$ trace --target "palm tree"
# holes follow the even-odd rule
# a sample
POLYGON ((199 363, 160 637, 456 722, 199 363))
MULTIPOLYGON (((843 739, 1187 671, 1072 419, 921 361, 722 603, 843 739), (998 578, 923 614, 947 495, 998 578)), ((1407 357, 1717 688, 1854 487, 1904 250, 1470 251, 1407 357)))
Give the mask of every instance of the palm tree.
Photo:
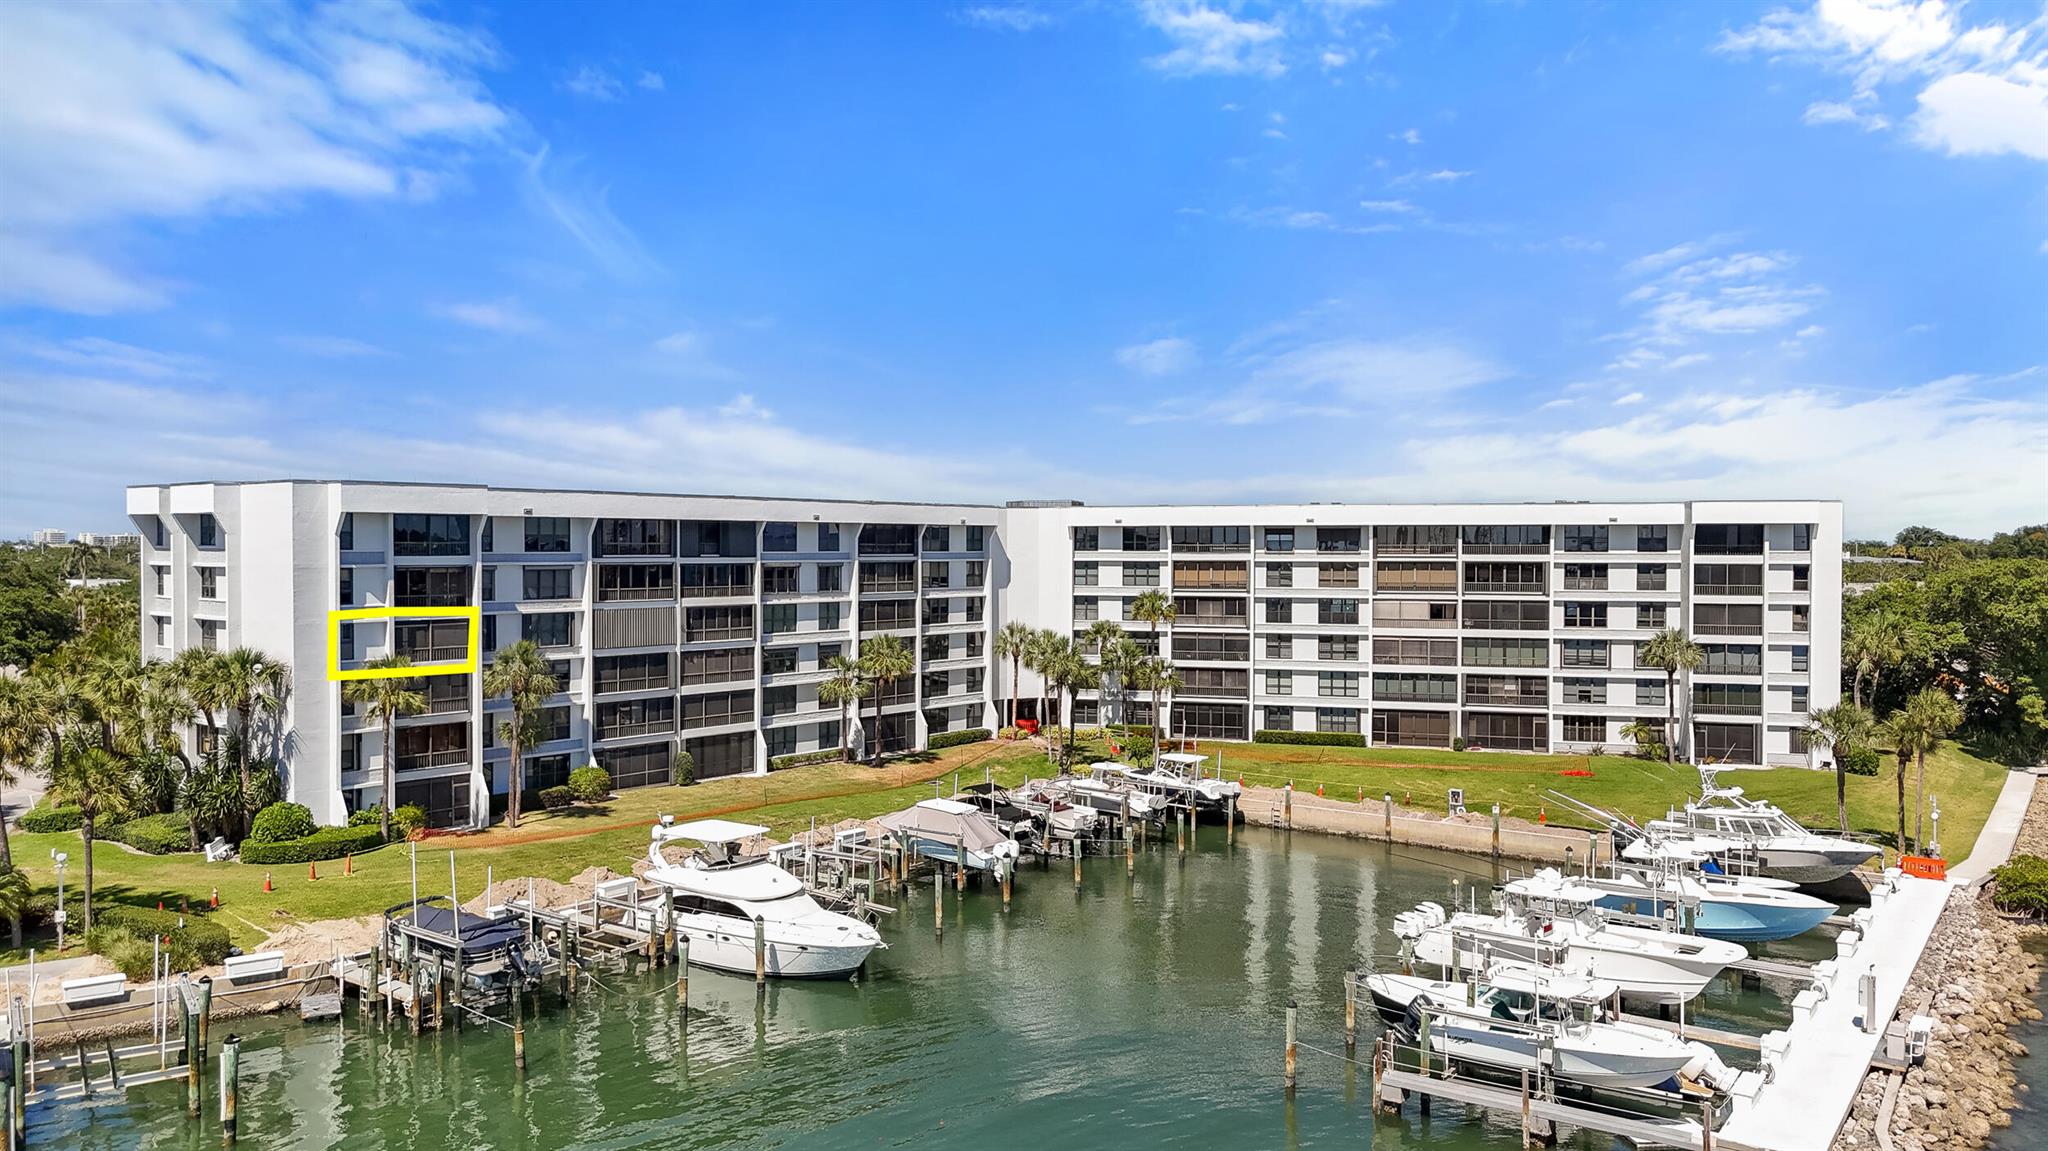
POLYGON ((873 763, 879 767, 882 754, 881 712, 885 698, 894 682, 915 673, 915 657, 902 637, 891 635, 879 635, 863 640, 858 662, 863 675, 875 684, 875 729, 873 735, 873 763))
POLYGON ((83 540, 77 540, 70 544, 65 558, 64 569, 67 577, 83 579, 88 577, 95 561, 101 557, 102 551, 97 545, 83 540))
POLYGON ((0 914, 9 920, 12 930, 14 948, 19 949, 21 945, 20 931, 22 918, 27 912, 32 901, 33 891, 25 873, 11 864, 0 864, 0 914))
POLYGON ((1172 599, 1161 590, 1153 589, 1142 593, 1129 603, 1126 609, 1127 618, 1149 624, 1152 638, 1152 654, 1164 655, 1159 643, 1159 628, 1162 623, 1169 624, 1176 620, 1177 610, 1172 599))
POLYGON ((219 727, 218 712, 233 705, 225 680, 220 673, 221 652, 199 648, 187 648, 172 658, 170 674, 186 695, 191 704, 203 716, 208 733, 216 733, 219 727))
POLYGON ((1100 658, 1101 666, 1113 684, 1117 703, 1117 716, 1120 723, 1127 722, 1128 698, 1136 669, 1147 657, 1142 647, 1135 641, 1119 632, 1119 637, 1104 649, 1100 658))
POLYGON ((1100 671, 1097 677, 1104 710, 1104 718, 1108 719, 1109 683, 1115 671, 1112 665, 1114 644, 1123 639, 1125 634, 1120 624, 1112 620, 1097 619, 1084 631, 1077 649, 1084 655, 1092 651, 1097 655, 1100 671))
POLYGON ((827 662, 826 667, 831 673, 830 678, 820 682, 817 689, 818 701, 823 704, 837 706, 840 713, 840 728, 843 757, 847 763, 855 760, 850 739, 849 710, 869 694, 873 686, 867 678, 858 662, 843 655, 835 655, 827 662))
POLYGON ((1888 739, 1893 746, 1895 761, 1896 824, 1895 849, 1902 858, 1907 852, 1905 800, 1906 794, 1906 775, 1913 756, 1914 747, 1920 738, 1919 719, 1904 709, 1895 712, 1882 723, 1874 725, 1874 733, 1888 739))
POLYGON ((1692 670, 1700 665, 1704 658, 1704 651, 1680 629, 1668 629, 1658 632, 1642 645, 1640 660, 1642 666, 1660 668, 1665 671, 1667 680, 1666 758, 1668 766, 1675 764, 1676 724, 1676 685, 1679 672, 1692 670))
POLYGON ((1903 711, 1912 718, 1913 749, 1916 762, 1916 802, 1914 842, 1917 850, 1924 851, 1925 847, 1922 831, 1925 807, 1925 761, 1928 753, 1937 750, 1943 742, 1963 721, 1962 709, 1955 699, 1939 688, 1928 687, 1921 690, 1911 697, 1903 711))
POLYGON ((1838 704, 1809 714, 1803 734, 1810 745, 1823 745, 1829 748, 1834 761, 1837 786, 1839 830, 1848 831, 1846 808, 1846 780, 1848 755, 1874 731, 1875 720, 1864 708, 1852 702, 1838 704))
MULTIPOLYGON (((289 666, 255 649, 239 647, 220 654, 216 670, 220 694, 230 702, 238 718, 238 773, 245 800, 254 795, 249 775, 249 749, 254 737, 254 720, 259 716, 273 716, 282 710, 290 685, 289 666)), ((247 814, 242 827, 247 830, 247 814)))
MULTIPOLYGON (((13 786, 19 779, 19 769, 32 763, 46 735, 46 727, 35 711, 35 687, 27 677, 0 676, 0 789, 13 786)), ((11 847, 7 832, 5 812, 0 810, 0 866, 12 866, 11 847)))
POLYGON ((1863 703, 1862 684, 1867 675, 1870 680, 1870 696, 1873 707, 1883 670, 1905 660, 1906 636, 1904 624, 1894 612, 1877 611, 1856 617, 1850 623, 1844 638, 1843 657, 1852 672, 1852 700, 1860 707, 1863 703))
POLYGON ((1665 733, 1663 725, 1653 720, 1638 718, 1625 725, 1621 730, 1623 737, 1631 740, 1635 743, 1639 753, 1648 758, 1650 749, 1662 742, 1665 733))
POLYGON ((1024 667, 1039 674, 1041 682, 1038 698, 1039 702, 1037 720, 1042 735, 1049 725, 1048 683, 1045 677, 1048 661, 1062 638, 1062 634, 1051 629, 1034 630, 1026 643, 1022 660, 1024 667))
POLYGON ((1092 679, 1099 680, 1100 670, 1087 660, 1083 644, 1067 637, 1056 637, 1047 647, 1042 657, 1042 674, 1057 698, 1062 698, 1066 733, 1061 745, 1060 758, 1063 765, 1069 765, 1075 740, 1074 699, 1081 687, 1092 679))
POLYGON ((994 637, 994 653, 999 660, 1008 659, 1012 665, 1012 681, 1009 703, 1007 728, 1015 729, 1017 699, 1021 691, 1021 676, 1022 662, 1034 632, 1028 625, 1020 621, 1014 620, 1005 623, 994 637))
POLYGON ((82 817, 81 830, 84 858, 84 931, 92 930, 92 898, 94 882, 93 845, 100 819, 118 819, 130 807, 132 774, 127 760, 90 739, 76 736, 66 740, 48 784, 53 798, 78 807, 82 817))
MULTIPOLYGON (((385 839, 389 840, 395 791, 395 758, 394 721, 397 716, 417 714, 426 710, 428 702, 417 677, 386 677, 351 680, 344 685, 343 698, 350 703, 366 705, 369 717, 379 722, 382 730, 382 803, 380 826, 385 839)), ((394 655, 372 660, 365 666, 375 669, 407 668, 412 665, 408 656, 394 655)))
POLYGON ((524 776, 523 751, 542 741, 541 719, 548 699, 563 690, 548 661, 534 641, 523 639, 497 651, 483 677, 483 693, 486 698, 509 697, 512 717, 498 729, 500 738, 509 746, 510 760, 507 826, 515 830, 519 823, 524 776))

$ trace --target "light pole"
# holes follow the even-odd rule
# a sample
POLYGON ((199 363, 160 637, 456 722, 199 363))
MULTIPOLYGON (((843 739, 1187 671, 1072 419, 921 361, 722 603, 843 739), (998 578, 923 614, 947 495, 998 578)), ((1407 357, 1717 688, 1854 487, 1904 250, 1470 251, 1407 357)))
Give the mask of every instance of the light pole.
POLYGON ((68 853, 62 852, 52 849, 51 853, 57 885, 57 907, 53 917, 57 930, 57 944, 60 954, 64 948, 66 918, 63 881, 65 868, 68 862, 68 853))

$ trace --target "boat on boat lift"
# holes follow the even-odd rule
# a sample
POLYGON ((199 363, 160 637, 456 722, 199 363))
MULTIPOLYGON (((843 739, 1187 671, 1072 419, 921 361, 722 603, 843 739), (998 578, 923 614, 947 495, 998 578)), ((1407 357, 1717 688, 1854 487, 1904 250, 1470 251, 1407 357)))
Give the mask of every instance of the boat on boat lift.
POLYGON ((1582 877, 1573 881, 1603 893, 1599 906, 1625 913, 1662 917, 1671 912, 1682 917, 1694 933, 1713 938, 1746 942, 1773 941, 1796 937, 1820 925, 1838 910, 1837 905, 1801 892, 1789 881, 1759 876, 1730 875, 1718 867, 1713 849, 1726 841, 1702 844, 1688 838, 1651 843, 1627 862, 1612 863, 1606 875, 1582 877))
POLYGON ((1022 851, 1017 842, 1000 828, 995 821, 972 804, 953 799, 935 798, 920 801, 911 807, 878 818, 886 834, 897 840, 915 855, 967 867, 972 870, 993 870, 1005 861, 1013 864, 1022 851))
POLYGON ((1410 945, 1415 960, 1447 971, 1478 970, 1495 961, 1524 963, 1575 972, 1615 983, 1627 997, 1663 1004, 1688 1002, 1729 965, 1749 957, 1741 945, 1657 928, 1607 922, 1599 903, 1604 893, 1569 881, 1547 869, 1536 877, 1511 882, 1502 889, 1502 907, 1492 914, 1469 911, 1446 912, 1440 904, 1426 903, 1395 916, 1394 933, 1410 945))
MULTIPOLYGON (((791 978, 832 978, 853 974, 875 948, 886 946, 870 923, 820 907, 800 881, 765 855, 740 856, 741 843, 767 833, 769 828, 710 818, 676 824, 666 815, 652 832, 646 881, 661 887, 671 902, 677 933, 689 939, 692 964, 746 974, 756 971, 756 920, 760 922, 767 975, 791 978), (693 841, 701 845, 680 862, 670 862, 662 848, 675 841, 693 841)), ((641 930, 661 930, 657 904, 643 906, 636 915, 641 930)))
POLYGON ((1087 775, 1071 774, 1034 782, 1028 786, 1063 794, 1070 803, 1091 808, 1100 813, 1120 816, 1127 810, 1131 818, 1155 821, 1164 819, 1170 801, 1163 795, 1140 787, 1125 775, 1127 765, 1105 762, 1092 764, 1087 775))
POLYGON ((1462 983, 1391 974, 1373 974, 1364 980, 1378 1014, 1408 1043, 1427 1041, 1432 1052, 1458 1062, 1512 1075, 1534 1071, 1589 1088, 1676 1087, 1681 1077, 1723 1091, 1733 1084, 1736 1076, 1706 1044, 1686 1041, 1662 1029, 1615 1019, 1609 1009, 1619 990, 1614 983, 1565 972, 1517 964, 1495 964, 1462 983))
POLYGON ((1815 884, 1837 879, 1882 854, 1881 847, 1809 830, 1771 802, 1746 798, 1742 788, 1718 786, 1716 767, 1700 765, 1701 797, 1647 825, 1652 832, 1693 834, 1743 844, 1754 856, 1763 875, 1802 884, 1815 884))
POLYGON ((1110 767, 1121 769, 1123 775, 1141 788, 1158 793, 1179 804, 1195 803, 1204 806, 1221 806, 1229 799, 1241 795, 1243 789, 1236 782, 1204 775, 1202 765, 1208 761, 1208 756, 1179 752, 1165 752, 1158 756, 1159 765, 1155 768, 1136 767, 1122 764, 1095 764, 1097 768, 1110 767))

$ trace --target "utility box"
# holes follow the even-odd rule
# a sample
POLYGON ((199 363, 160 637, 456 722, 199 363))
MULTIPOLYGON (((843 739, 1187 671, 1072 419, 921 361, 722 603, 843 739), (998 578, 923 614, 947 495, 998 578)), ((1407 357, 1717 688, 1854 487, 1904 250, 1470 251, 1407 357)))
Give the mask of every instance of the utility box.
POLYGON ((1448 811, 1451 817, 1466 814, 1465 795, 1464 789, 1459 787, 1448 788, 1448 811))

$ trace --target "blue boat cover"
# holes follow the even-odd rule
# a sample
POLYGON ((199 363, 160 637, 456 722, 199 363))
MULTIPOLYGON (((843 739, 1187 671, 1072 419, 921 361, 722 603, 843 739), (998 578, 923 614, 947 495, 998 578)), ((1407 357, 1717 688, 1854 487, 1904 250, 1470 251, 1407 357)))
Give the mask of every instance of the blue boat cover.
MULTIPOLYGON (((510 916, 494 918, 466 912, 460 916, 461 952, 466 957, 479 956, 518 946, 524 940, 524 930, 519 920, 510 916)), ((422 903, 411 914, 398 920, 444 936, 455 936, 456 920, 453 908, 422 903)))

